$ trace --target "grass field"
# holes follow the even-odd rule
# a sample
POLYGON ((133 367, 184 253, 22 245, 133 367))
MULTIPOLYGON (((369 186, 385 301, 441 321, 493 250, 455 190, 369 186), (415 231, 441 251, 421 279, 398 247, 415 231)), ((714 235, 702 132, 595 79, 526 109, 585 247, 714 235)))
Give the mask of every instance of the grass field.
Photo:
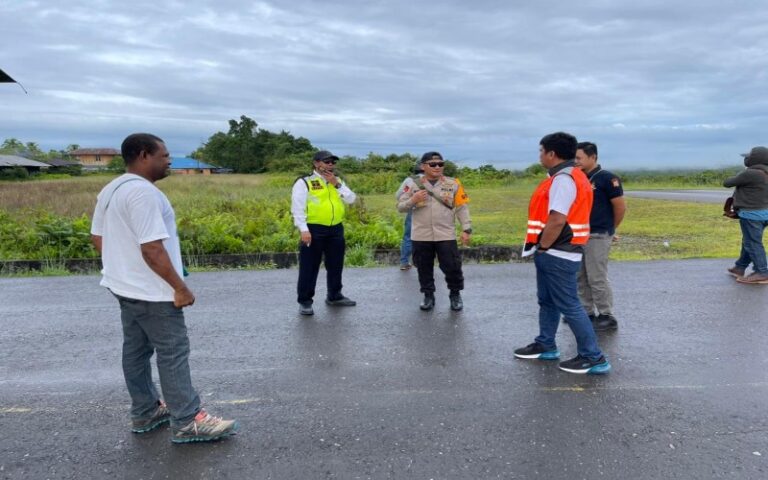
MULTIPOLYGON (((741 236, 737 222, 721 217, 720 205, 663 201, 627 197, 628 212, 611 255, 615 260, 632 260, 733 257, 738 255, 741 236)), ((230 216, 242 211, 228 206, 251 202, 267 202, 280 204, 279 223, 287 242, 292 245, 294 241, 285 217, 293 178, 261 175, 218 175, 214 176, 173 176, 157 184, 170 198, 175 207, 179 222, 192 219, 208 204, 227 210, 230 216)), ((0 213, 20 221, 36 212, 49 212, 61 217, 72 218, 91 215, 97 192, 114 177, 103 175, 68 179, 27 182, 0 182, 0 213)), ((481 188, 477 186, 468 189, 474 231, 473 240, 475 244, 521 245, 524 235, 528 198, 535 185, 532 181, 520 181, 509 185, 481 188)), ((389 231, 390 236, 401 231, 401 217, 395 211, 393 194, 361 195, 362 208, 383 223, 392 225, 398 232, 389 231)), ((647 189, 655 186, 644 183, 641 188, 647 189)), ((246 224, 250 218, 240 218, 241 223, 246 224)), ((354 179, 350 179, 350 186, 354 190, 354 179)), ((631 183, 624 188, 633 189, 631 183)))

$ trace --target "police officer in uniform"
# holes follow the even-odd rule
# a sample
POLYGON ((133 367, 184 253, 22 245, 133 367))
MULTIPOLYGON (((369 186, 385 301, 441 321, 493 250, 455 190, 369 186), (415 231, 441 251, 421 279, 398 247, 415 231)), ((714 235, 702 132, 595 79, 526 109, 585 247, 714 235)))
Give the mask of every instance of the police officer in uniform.
POLYGON ((327 291, 326 304, 332 306, 353 306, 357 303, 342 294, 342 271, 344 262, 345 244, 343 222, 345 214, 345 204, 353 204, 357 196, 334 173, 335 165, 339 158, 330 152, 324 150, 316 153, 313 157, 314 170, 311 175, 297 179, 292 188, 292 203, 291 210, 295 225, 300 230, 299 271, 297 290, 300 315, 313 315, 313 300, 320 264, 323 259, 327 273, 327 291))
POLYGON ((397 205, 398 211, 405 212, 412 210, 412 224, 411 237, 413 248, 413 261, 417 268, 421 292, 425 295, 419 309, 426 311, 432 310, 435 304, 434 261, 436 255, 440 268, 443 272, 450 294, 450 306, 453 311, 463 310, 463 303, 460 292, 465 287, 460 257, 456 237, 455 223, 458 218, 462 228, 461 241, 466 246, 469 242, 472 231, 468 204, 469 200, 459 179, 443 176, 444 161, 442 155, 438 152, 431 151, 424 154, 420 160, 424 176, 410 178, 404 186, 397 205))

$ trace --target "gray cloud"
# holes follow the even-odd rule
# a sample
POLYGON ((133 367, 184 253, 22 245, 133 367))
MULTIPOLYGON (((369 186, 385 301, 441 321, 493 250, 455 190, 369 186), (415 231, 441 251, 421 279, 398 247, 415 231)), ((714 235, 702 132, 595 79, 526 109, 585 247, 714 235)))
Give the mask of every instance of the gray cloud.
POLYGON ((539 137, 560 129, 599 143, 603 162, 614 167, 718 166, 739 163, 738 153, 768 141, 761 136, 768 106, 764 93, 768 72, 768 39, 763 35, 768 13, 757 0, 728 5, 712 0, 693 2, 531 2, 521 5, 501 1, 453 2, 375 1, 360 5, 347 2, 143 1, 84 0, 55 2, 1 2, 0 67, 23 83, 31 94, 0 84, 0 136, 38 142, 45 148, 61 148, 70 143, 94 147, 115 147, 130 131, 151 131, 165 138, 174 154, 188 154, 218 130, 226 130, 228 120, 246 114, 271 131, 288 130, 338 153, 358 155, 439 149, 448 157, 469 165, 493 163, 500 167, 522 168, 536 161, 539 137))

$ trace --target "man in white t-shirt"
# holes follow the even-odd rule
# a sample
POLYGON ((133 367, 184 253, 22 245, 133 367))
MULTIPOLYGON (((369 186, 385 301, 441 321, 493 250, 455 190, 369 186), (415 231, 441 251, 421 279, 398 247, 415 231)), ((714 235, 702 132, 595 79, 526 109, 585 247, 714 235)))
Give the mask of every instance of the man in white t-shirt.
POLYGON ((153 183, 170 175, 170 157, 164 142, 152 134, 138 133, 127 136, 121 147, 127 173, 110 182, 98 195, 91 231, 93 243, 102 256, 103 274, 101 285, 109 289, 119 301, 123 331, 122 365, 127 388, 132 400, 131 414, 133 433, 145 433, 170 422, 174 444, 215 440, 234 434, 238 427, 237 421, 214 417, 201 408, 199 396, 192 386, 189 365, 189 343, 182 308, 195 303, 195 297, 184 281, 179 239, 177 235, 174 210, 167 198, 153 183), (166 401, 161 400, 153 381, 150 359, 156 351, 161 388, 166 401))
POLYGON ((585 174, 575 166, 574 159, 577 148, 576 137, 564 132, 557 132, 543 137, 540 143, 540 162, 548 171, 548 178, 542 181, 532 195, 529 206, 527 231, 523 256, 534 255, 539 309, 539 334, 529 346, 516 349, 513 355, 522 359, 557 360, 560 354, 556 344, 556 335, 561 315, 565 318, 574 335, 577 346, 577 355, 573 358, 560 363, 559 368, 570 373, 585 374, 604 374, 610 371, 611 365, 600 350, 593 327, 578 297, 577 290, 577 274, 580 269, 584 245, 589 241, 589 221, 593 198, 592 188, 585 174))

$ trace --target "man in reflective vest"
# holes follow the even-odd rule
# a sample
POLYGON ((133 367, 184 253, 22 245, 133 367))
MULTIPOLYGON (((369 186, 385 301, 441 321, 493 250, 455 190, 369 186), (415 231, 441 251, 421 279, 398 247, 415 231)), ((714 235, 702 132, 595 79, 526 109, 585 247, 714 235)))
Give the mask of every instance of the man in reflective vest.
POLYGON ((299 312, 303 315, 313 315, 313 300, 320 264, 323 259, 327 273, 327 291, 326 304, 332 306, 353 306, 357 303, 342 294, 342 271, 344 262, 345 244, 343 222, 345 214, 345 204, 353 204, 357 196, 334 173, 335 165, 339 158, 328 151, 319 151, 313 157, 314 170, 311 175, 297 179, 292 188, 292 203, 291 210, 295 225, 300 230, 299 273, 297 289, 299 312))
POLYGON ((540 143, 540 162, 548 171, 548 178, 540 183, 531 198, 529 206, 528 226, 523 256, 534 255, 537 280, 537 294, 539 306, 539 334, 533 343, 514 351, 515 357, 523 359, 557 360, 560 356, 555 339, 561 315, 565 318, 576 339, 578 356, 559 364, 560 369, 570 373, 587 374, 604 374, 610 371, 611 365, 600 350, 593 327, 579 299, 577 291, 577 275, 580 269, 584 246, 589 238, 589 220, 593 197, 591 186, 585 174, 573 165, 577 147, 577 139, 568 133, 557 132, 543 137, 540 143))

